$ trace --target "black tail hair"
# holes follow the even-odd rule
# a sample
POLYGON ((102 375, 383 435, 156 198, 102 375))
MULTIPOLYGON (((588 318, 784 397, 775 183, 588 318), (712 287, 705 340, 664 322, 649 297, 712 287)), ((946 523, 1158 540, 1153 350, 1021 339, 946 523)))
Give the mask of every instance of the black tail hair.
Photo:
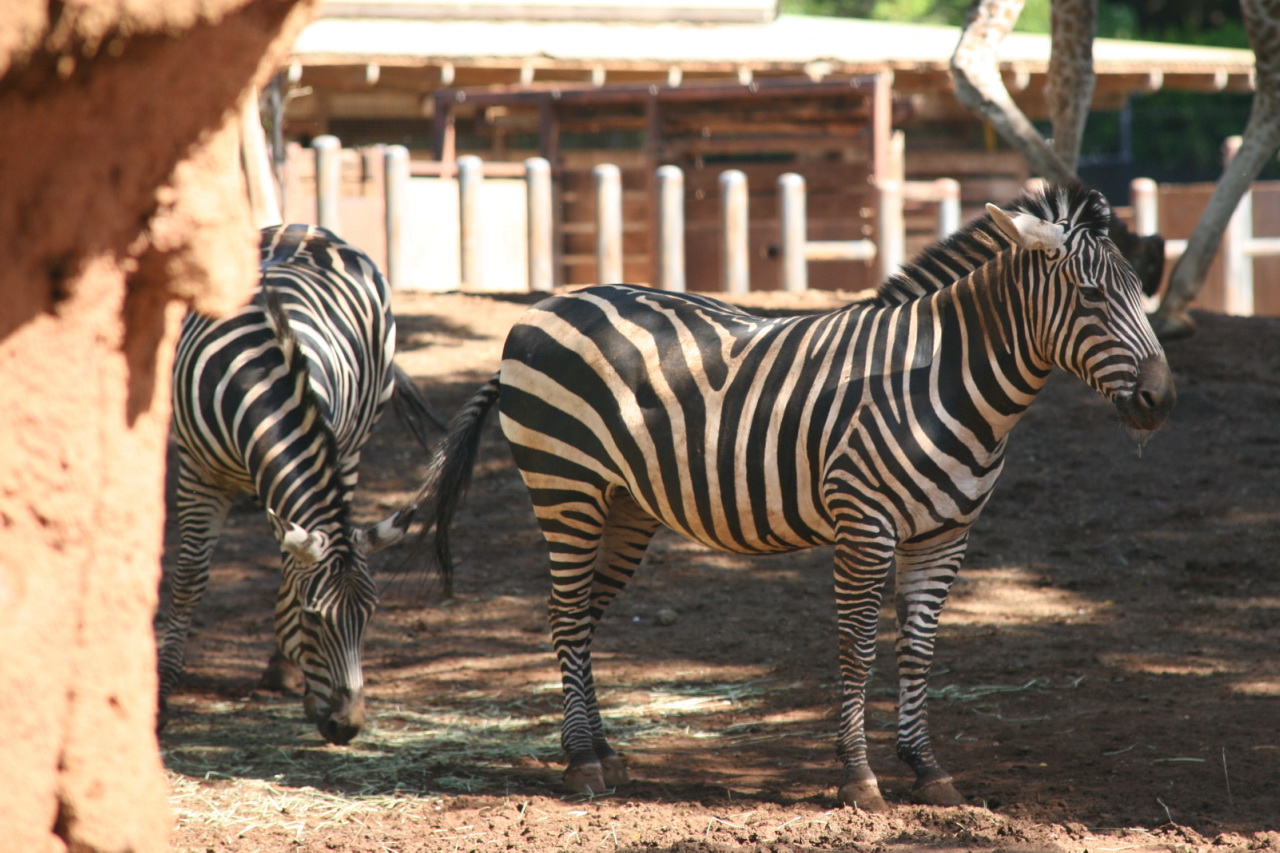
POLYGON ((483 425, 490 409, 498 399, 501 382, 498 374, 494 374, 451 419, 445 437, 438 445, 425 478, 414 501, 424 524, 414 549, 415 557, 423 553, 428 532, 434 527, 434 549, 426 557, 439 572, 444 582, 445 597, 452 596, 453 563, 449 538, 451 522, 470 484, 478 454, 483 425))
POLYGON ((394 385, 393 404, 397 417, 418 443, 425 451, 430 452, 431 444, 427 436, 427 429, 429 425, 442 432, 447 429, 447 424, 433 409, 427 401, 426 397, 411 376, 397 364, 393 363, 391 368, 394 385))

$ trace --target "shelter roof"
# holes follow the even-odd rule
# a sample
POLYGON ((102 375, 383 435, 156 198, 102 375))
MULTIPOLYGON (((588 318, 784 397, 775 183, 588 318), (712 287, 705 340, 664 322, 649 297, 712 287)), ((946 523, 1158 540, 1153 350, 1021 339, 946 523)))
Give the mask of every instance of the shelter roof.
MULTIPOLYGON (((667 22, 563 20, 463 20, 411 18, 323 17, 304 30, 294 48, 293 59, 304 66, 374 64, 397 66, 447 62, 465 65, 495 65, 599 67, 605 74, 615 69, 682 69, 687 71, 748 70, 766 73, 853 74, 892 70, 902 76, 944 73, 959 36, 957 28, 851 19, 783 15, 763 22, 667 22)), ((1248 50, 1100 39, 1093 45, 1097 75, 1141 75, 1149 78, 1144 88, 1245 89, 1252 87, 1253 55, 1248 50)), ((1048 67, 1049 37, 1015 32, 1000 47, 1000 60, 1007 73, 1040 74, 1048 67)))

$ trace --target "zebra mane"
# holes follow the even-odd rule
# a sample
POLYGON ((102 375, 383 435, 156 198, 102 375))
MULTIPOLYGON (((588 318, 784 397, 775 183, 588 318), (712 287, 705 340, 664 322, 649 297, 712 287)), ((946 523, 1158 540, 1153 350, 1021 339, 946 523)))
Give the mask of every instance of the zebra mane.
MULTIPOLYGON (((907 303, 948 287, 1012 246, 1012 242, 996 226, 988 213, 984 213, 942 241, 931 245, 878 288, 874 302, 883 305, 907 303)), ((1099 235, 1107 235, 1112 216, 1110 206, 1101 193, 1078 182, 1063 184, 1045 184, 1040 190, 1025 192, 1009 204, 1003 206, 1005 210, 1027 212, 1047 221, 1065 224, 1068 231, 1087 231, 1099 235)))
MULTIPOLYGON (((313 415, 328 462, 324 467, 327 489, 337 489, 337 467, 341 456, 337 439, 329 422, 324 416, 324 407, 310 381, 310 369, 297 337, 291 326, 286 309, 280 296, 264 276, 262 283, 265 313, 284 357, 287 373, 299 396, 301 409, 305 417, 309 413, 313 415)), ((348 528, 347 509, 343 502, 334 500, 333 504, 341 507, 341 526, 344 532, 348 528)))

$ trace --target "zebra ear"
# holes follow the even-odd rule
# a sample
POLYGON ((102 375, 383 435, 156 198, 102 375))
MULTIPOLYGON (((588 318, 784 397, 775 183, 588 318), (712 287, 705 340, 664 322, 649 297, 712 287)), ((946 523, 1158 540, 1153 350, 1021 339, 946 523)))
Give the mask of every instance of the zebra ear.
POLYGON ((1065 243, 1065 231, 1062 226, 1046 221, 1026 212, 1009 213, 990 203, 985 206, 996 226, 1008 237, 1025 250, 1054 251, 1061 249, 1065 243))
POLYGON ((291 522, 285 522, 285 529, 279 535, 279 540, 282 548, 290 553, 303 563, 309 565, 318 562, 323 556, 329 545, 328 537, 320 532, 310 532, 301 526, 291 522))
POLYGON ((401 510, 386 519, 366 529, 356 529, 353 534, 354 541, 358 550, 367 555, 376 552, 397 542, 407 533, 410 524, 417 509, 415 505, 401 510))

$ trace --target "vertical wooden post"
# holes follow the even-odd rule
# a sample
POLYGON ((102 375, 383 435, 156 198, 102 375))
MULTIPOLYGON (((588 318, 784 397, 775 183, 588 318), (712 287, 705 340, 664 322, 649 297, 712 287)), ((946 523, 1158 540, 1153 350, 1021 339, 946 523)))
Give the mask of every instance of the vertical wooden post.
MULTIPOLYGON (((662 181, 659 170, 663 149, 663 136, 661 126, 661 113, 658 97, 659 87, 650 84, 644 104, 645 120, 644 162, 646 178, 645 187, 647 204, 646 235, 646 246, 649 264, 649 281, 661 289, 671 289, 662 283, 664 278, 670 278, 663 268, 663 216, 662 181)), ((683 183, 683 176, 681 172, 679 180, 683 183)))
POLYGON ((483 189, 483 164, 480 158, 474 155, 465 155, 457 159, 460 221, 460 275, 462 289, 481 290, 482 276, 481 193, 483 189))
POLYGON ((898 180, 884 180, 880 186, 879 199, 879 241, 877 249, 880 281, 884 281, 898 272, 903 262, 905 253, 905 226, 903 214, 903 189, 902 182, 898 180))
MULTIPOLYGON (((1140 236, 1158 235, 1159 229, 1159 216, 1158 185, 1152 178, 1134 178, 1130 183, 1130 199, 1134 214, 1134 233, 1140 236)), ((1185 244, 1185 240, 1166 240, 1164 246, 1166 263, 1175 253, 1180 254, 1185 244)), ((1160 301, 1160 293, 1143 297, 1144 310, 1148 313, 1153 313, 1158 309, 1160 301)))
MULTIPOLYGON (((1252 316, 1254 312, 1254 282, 1253 259, 1248 247, 1252 237, 1252 191, 1250 187, 1241 197, 1225 231, 1222 244, 1224 283, 1224 312, 1231 315, 1252 316)), ((1242 137, 1232 136, 1225 141, 1223 147, 1224 169, 1229 168, 1242 143, 1242 137)))
POLYGON ((340 231, 339 202, 341 186, 341 144, 337 137, 327 134, 316 137, 312 143, 316 160, 316 198, 317 224, 336 233, 340 231))
POLYGON ((621 177, 619 168, 612 164, 599 164, 593 168, 596 199, 596 237, 597 283, 618 283, 623 280, 622 207, 621 177))
POLYGON ((962 215, 960 185, 958 181, 952 178, 939 178, 935 182, 939 205, 938 216, 938 228, 937 235, 940 241, 945 239, 960 228, 962 215))
POLYGON ((669 291, 682 292, 686 290, 684 239, 685 233, 683 171, 678 167, 673 165, 665 165, 655 169, 658 189, 658 209, 657 272, 656 283, 658 288, 669 291))
POLYGON ((722 226, 721 231, 722 263, 721 268, 722 290, 731 293, 745 293, 750 291, 749 270, 749 228, 748 187, 746 174, 739 170, 727 170, 720 175, 722 226))
POLYGON ((407 198, 410 174, 408 149, 401 145, 389 145, 384 148, 383 167, 384 171, 385 223, 386 247, 386 278, 393 289, 406 287, 408 272, 405 261, 403 228, 407 217, 407 198))
POLYGON ((1157 183, 1151 178, 1134 178, 1130 184, 1130 198, 1134 213, 1134 230, 1137 235, 1144 236, 1157 234, 1159 229, 1158 200, 1157 183))
POLYGON ((531 157, 524 161, 526 185, 527 219, 528 283, 530 291, 549 291, 554 287, 551 171, 549 161, 540 157, 531 157))
POLYGON ((779 204, 781 268, 782 288, 789 292, 801 292, 807 290, 807 270, 806 247, 807 237, 806 206, 806 185, 804 177, 795 173, 785 173, 777 179, 779 204))
POLYGON ((878 210, 879 228, 877 252, 880 280, 884 281, 898 272, 905 258, 904 181, 904 135, 900 130, 891 134, 890 141, 884 153, 885 168, 878 181, 878 210))
POLYGON ((893 168, 890 160, 892 139, 892 72, 879 72, 874 75, 870 106, 871 116, 870 152, 872 167, 872 181, 877 184, 881 180, 893 177, 893 168))

